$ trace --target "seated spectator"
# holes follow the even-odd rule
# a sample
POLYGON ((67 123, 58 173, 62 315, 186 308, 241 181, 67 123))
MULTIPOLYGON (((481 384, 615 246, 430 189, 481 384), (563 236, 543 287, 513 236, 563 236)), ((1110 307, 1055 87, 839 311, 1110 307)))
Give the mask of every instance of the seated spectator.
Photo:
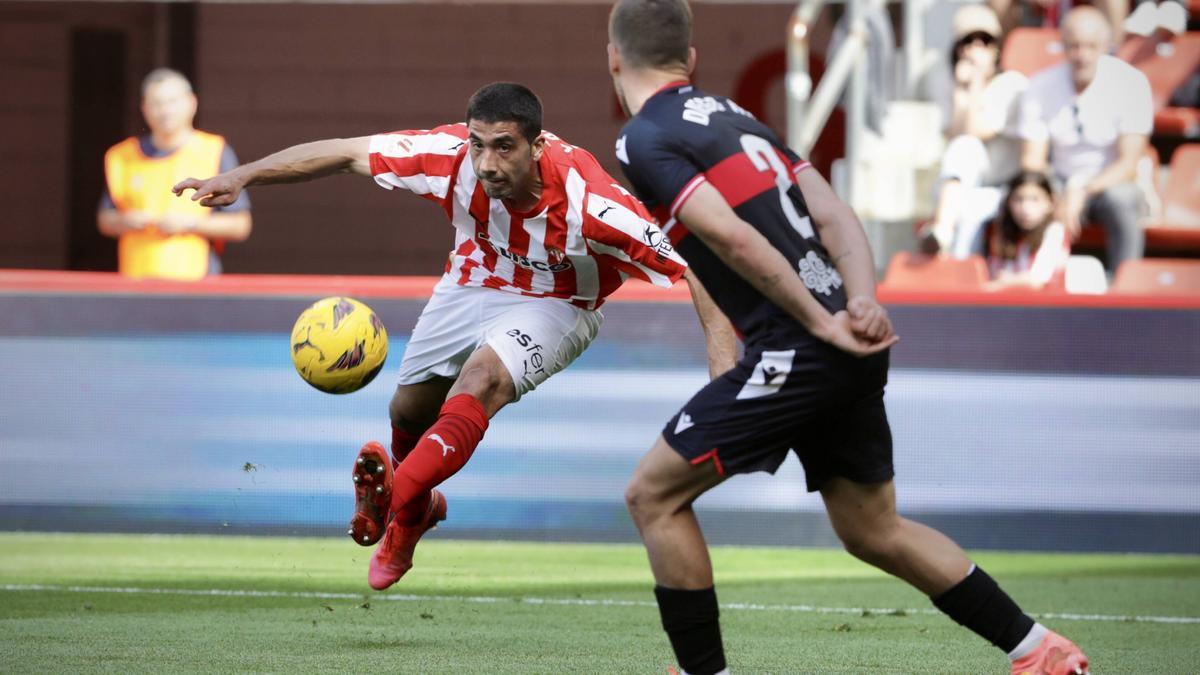
POLYGON ((950 141, 941 164, 939 192, 933 222, 922 231, 922 248, 928 252, 939 250, 960 258, 983 252, 983 225, 995 216, 1002 196, 1000 187, 1019 169, 1020 148, 1015 126, 1019 99, 1027 84, 1026 78, 1018 72, 997 73, 1000 56, 1000 25, 994 13, 984 5, 965 5, 956 12, 953 21, 954 39, 951 56, 955 84, 951 100, 945 105, 946 133, 950 141))
POLYGON ((1094 0, 1090 3, 1086 0, 986 0, 988 4, 1000 18, 1005 34, 1018 26, 1054 28, 1062 26, 1066 16, 1074 7, 1092 5, 1099 11, 1110 27, 1112 36, 1118 41, 1122 38, 1125 22, 1129 15, 1129 0, 1094 0))
POLYGON ((151 133, 127 139, 109 149, 105 156, 106 189, 98 209, 98 229, 104 234, 118 239, 118 269, 122 275, 140 278, 198 279, 222 270, 213 242, 246 240, 252 227, 248 200, 244 194, 234 204, 213 209, 188 200, 175 199, 170 187, 191 175, 209 175, 235 168, 239 161, 223 137, 194 129, 193 122, 198 102, 187 79, 176 71, 163 68, 152 71, 143 81, 141 111, 151 133))
POLYGON ((1026 171, 1052 171, 1052 177, 1064 185, 1057 214, 1073 242, 1078 236, 1083 222, 1096 222, 1106 230, 1107 268, 1112 272, 1125 260, 1141 257, 1145 240, 1138 221, 1146 208, 1145 198, 1136 183, 1137 165, 1145 153, 1153 123, 1153 104, 1150 86, 1144 73, 1108 54, 1112 43, 1108 22, 1094 7, 1078 7, 1068 14, 1061 29, 1067 60, 1034 75, 1021 100, 1019 130, 1023 142, 1021 164, 1026 171))
POLYGON ((1015 287, 1041 289, 1053 281, 1062 281, 1070 254, 1070 245, 1064 226, 1055 220, 1054 194, 1048 177, 1043 173, 1021 172, 1008 183, 1004 205, 989 237, 988 264, 992 281, 988 288, 994 290, 1015 287))

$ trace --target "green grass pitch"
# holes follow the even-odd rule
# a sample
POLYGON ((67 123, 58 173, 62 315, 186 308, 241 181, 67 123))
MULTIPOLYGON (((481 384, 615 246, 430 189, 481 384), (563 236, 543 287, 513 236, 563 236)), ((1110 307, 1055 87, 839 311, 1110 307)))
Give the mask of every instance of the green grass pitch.
MULTIPOLYGON (((435 534, 419 545, 414 570, 388 593, 372 593, 364 581, 369 552, 344 539, 22 534, 0 534, 0 673, 171 672, 662 673, 673 661, 652 602, 651 580, 642 550, 638 546, 446 541, 435 534)), ((998 651, 934 611, 924 596, 837 551, 722 547, 713 551, 727 653, 734 673, 1007 673, 1007 661, 998 651)), ((1030 612, 1080 643, 1093 659, 1093 673, 1200 673, 1200 557, 981 553, 974 557, 1030 612)))

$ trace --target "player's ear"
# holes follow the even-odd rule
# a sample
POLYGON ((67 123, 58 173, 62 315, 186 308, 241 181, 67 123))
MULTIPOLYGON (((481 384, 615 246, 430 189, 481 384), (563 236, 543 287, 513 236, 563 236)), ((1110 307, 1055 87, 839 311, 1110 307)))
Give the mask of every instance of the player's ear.
POLYGON ((534 161, 538 161, 543 153, 546 141, 544 133, 539 133, 539 135, 535 138, 531 144, 531 156, 534 161))
POLYGON ((611 42, 607 44, 608 67, 611 75, 615 76, 619 75, 621 67, 620 56, 616 46, 611 42))
POLYGON ((687 73, 689 77, 693 74, 696 64, 697 54, 694 47, 689 47, 688 52, 688 57, 686 66, 687 68, 687 73))

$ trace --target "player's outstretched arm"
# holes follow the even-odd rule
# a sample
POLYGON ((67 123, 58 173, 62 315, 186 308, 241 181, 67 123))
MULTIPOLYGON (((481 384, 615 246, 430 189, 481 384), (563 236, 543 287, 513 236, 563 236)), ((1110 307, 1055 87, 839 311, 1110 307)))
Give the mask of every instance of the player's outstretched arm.
POLYGON ((886 311, 876 300, 875 268, 872 252, 861 223, 851 207, 840 199, 817 170, 809 168, 797 174, 798 183, 815 226, 819 232, 821 239, 845 284, 852 327, 856 333, 871 340, 882 340, 891 337, 892 327, 886 311))
POLYGON ((222 206, 232 204, 244 188, 253 185, 302 182, 338 173, 352 173, 371 176, 369 161, 370 136, 345 139, 330 139, 295 145, 224 173, 206 179, 186 178, 171 189, 178 196, 188 189, 195 190, 190 198, 204 206, 222 206))
POLYGON ((858 336, 851 330, 848 313, 842 312, 832 315, 810 295, 792 264, 755 229, 736 214, 716 189, 707 183, 702 183, 684 203, 677 216, 693 234, 698 236, 729 266, 769 299, 792 316, 815 336, 853 354, 863 356, 880 351, 894 344, 896 338, 872 342, 858 336))
POLYGON ((710 379, 715 379, 735 366, 737 361, 737 340, 732 324, 723 312, 719 309, 694 273, 690 269, 685 272, 685 278, 688 284, 696 311, 704 333, 710 374, 710 379))

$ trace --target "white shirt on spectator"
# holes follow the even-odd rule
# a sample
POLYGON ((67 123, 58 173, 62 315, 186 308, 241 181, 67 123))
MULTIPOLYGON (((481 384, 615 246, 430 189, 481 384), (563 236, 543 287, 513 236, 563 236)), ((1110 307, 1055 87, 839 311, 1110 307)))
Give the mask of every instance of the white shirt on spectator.
POLYGON ((1083 92, 1076 95, 1069 64, 1064 62, 1034 74, 1021 101, 1018 133, 1023 140, 1049 141, 1051 166, 1055 175, 1062 179, 1090 180, 1117 159, 1117 138, 1127 134, 1149 135, 1153 126, 1153 101, 1149 83, 1145 75, 1129 64, 1113 56, 1100 56, 1095 78, 1083 92))
MULTIPOLYGON (((979 183, 985 185, 997 185, 1005 182, 1019 170, 1020 142, 1018 131, 1019 112, 1021 96, 1028 84, 1028 79, 1019 71, 1005 71, 992 78, 987 84, 983 92, 983 106, 985 127, 997 131, 997 135, 984 144, 988 155, 988 166, 981 167, 979 183)), ((947 126, 953 115, 953 92, 948 90, 939 103, 947 126)))
POLYGON ((1040 286, 1049 283, 1056 274, 1065 271, 1070 255, 1070 243, 1063 225, 1056 221, 1047 226, 1038 249, 1033 251, 1025 240, 1018 244, 1016 258, 1011 260, 1000 258, 994 251, 988 260, 992 278, 998 278, 1002 273, 1017 274, 1028 271, 1030 281, 1040 286))

